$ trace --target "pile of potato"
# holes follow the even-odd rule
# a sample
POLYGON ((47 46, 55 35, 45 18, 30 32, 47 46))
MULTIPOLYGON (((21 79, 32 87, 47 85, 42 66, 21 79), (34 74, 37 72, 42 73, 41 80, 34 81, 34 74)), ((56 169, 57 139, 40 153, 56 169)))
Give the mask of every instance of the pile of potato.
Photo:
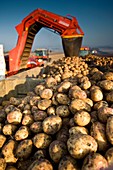
POLYGON ((16 98, 12 96, 9 101, 3 101, 0 107, 0 170, 96 170, 105 169, 113 164, 113 72, 109 71, 103 72, 96 68, 88 65, 82 58, 76 57, 65 58, 51 64, 51 66, 47 66, 44 72, 39 77, 44 79, 43 83, 38 84, 38 81, 36 87, 23 98, 16 98))

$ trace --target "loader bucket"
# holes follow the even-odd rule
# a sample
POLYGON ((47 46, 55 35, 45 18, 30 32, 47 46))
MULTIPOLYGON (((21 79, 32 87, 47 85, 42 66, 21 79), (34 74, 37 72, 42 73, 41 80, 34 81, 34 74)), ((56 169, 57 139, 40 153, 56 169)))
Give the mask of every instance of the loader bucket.
POLYGON ((65 57, 78 56, 79 55, 79 51, 82 43, 82 38, 84 37, 74 37, 72 38, 62 38, 62 43, 65 56, 65 57))

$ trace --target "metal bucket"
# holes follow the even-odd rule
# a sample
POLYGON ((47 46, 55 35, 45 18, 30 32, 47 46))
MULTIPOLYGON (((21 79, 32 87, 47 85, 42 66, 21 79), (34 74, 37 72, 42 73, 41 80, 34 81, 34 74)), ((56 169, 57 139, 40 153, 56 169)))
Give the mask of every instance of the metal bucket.
POLYGON ((74 37, 72 38, 62 38, 62 43, 65 56, 65 57, 78 56, 79 54, 80 49, 82 42, 82 38, 84 37, 74 37))

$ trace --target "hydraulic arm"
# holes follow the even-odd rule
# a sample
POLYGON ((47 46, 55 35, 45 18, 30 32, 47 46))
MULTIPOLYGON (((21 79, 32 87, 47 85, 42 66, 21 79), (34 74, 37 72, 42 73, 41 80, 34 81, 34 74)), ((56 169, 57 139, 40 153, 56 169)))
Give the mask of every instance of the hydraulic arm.
POLYGON ((76 18, 74 17, 68 16, 70 17, 64 17, 42 9, 37 9, 31 13, 25 18, 24 18, 20 24, 16 26, 16 28, 18 35, 18 40, 15 48, 12 49, 9 53, 9 62, 10 72, 16 71, 21 69, 26 68, 27 63, 31 50, 35 35, 37 34, 42 27, 49 28, 53 30, 58 33, 61 37, 65 56, 73 56, 78 55, 80 47, 81 47, 82 39, 82 38, 84 35, 84 34, 78 23, 76 18))

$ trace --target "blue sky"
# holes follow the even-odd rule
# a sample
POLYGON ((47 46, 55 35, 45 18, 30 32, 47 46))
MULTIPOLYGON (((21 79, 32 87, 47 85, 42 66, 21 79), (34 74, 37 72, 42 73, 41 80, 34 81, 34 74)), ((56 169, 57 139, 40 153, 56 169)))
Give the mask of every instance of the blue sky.
MULTIPOLYGON (((76 17, 80 26, 84 32, 83 45, 87 45, 92 47, 96 46, 112 46, 113 48, 113 0, 8 0, 10 1, 5 0, 1 1, 0 10, 0 44, 4 45, 5 52, 6 51, 10 50, 16 46, 18 35, 16 31, 15 26, 19 24, 26 16, 38 8, 41 8, 57 14, 63 16, 67 16, 65 15, 69 14, 76 17)), ((49 31, 42 28, 40 32, 35 36, 35 40, 33 44, 33 49, 40 47, 45 47, 49 48, 56 49, 62 48, 61 40, 60 36, 57 35, 49 31)))

